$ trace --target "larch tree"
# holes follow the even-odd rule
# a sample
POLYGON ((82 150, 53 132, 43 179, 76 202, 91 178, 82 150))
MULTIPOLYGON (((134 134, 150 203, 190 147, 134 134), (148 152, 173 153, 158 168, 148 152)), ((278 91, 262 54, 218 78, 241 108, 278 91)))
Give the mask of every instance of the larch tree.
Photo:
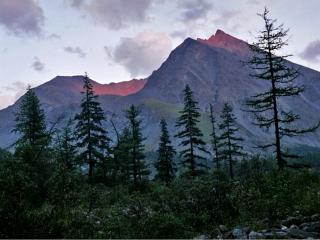
POLYGON ((141 123, 139 116, 141 112, 139 108, 132 104, 126 112, 126 117, 129 123, 130 138, 129 139, 129 158, 128 165, 130 178, 134 185, 136 186, 143 181, 147 179, 150 173, 147 166, 145 162, 144 146, 143 142, 145 139, 142 134, 141 123))
POLYGON ((166 183, 167 184, 171 182, 174 179, 176 170, 174 161, 174 157, 176 153, 175 149, 174 148, 171 143, 170 136, 167 127, 167 122, 163 119, 161 119, 160 124, 161 133, 159 146, 157 152, 158 156, 156 161, 154 165, 157 171, 155 178, 166 183))
POLYGON ((94 169, 97 164, 102 164, 107 156, 109 147, 110 140, 107 136, 107 132, 102 125, 105 120, 105 116, 100 104, 97 100, 98 96, 94 93, 93 87, 87 75, 84 75, 84 83, 83 87, 84 91, 82 93, 83 97, 81 103, 81 112, 75 116, 75 120, 77 121, 76 128, 75 128, 77 136, 78 141, 77 146, 80 151, 80 157, 83 163, 88 164, 88 173, 89 183, 92 183, 93 179, 94 169))
POLYGON ((192 89, 187 84, 184 90, 184 107, 182 111, 180 111, 180 115, 176 123, 176 126, 179 130, 175 137, 179 138, 180 140, 179 146, 183 148, 180 152, 180 156, 182 157, 182 163, 188 170, 191 177, 197 176, 203 172, 207 169, 207 165, 204 163, 206 159, 201 153, 207 154, 208 152, 205 148, 205 143, 202 139, 203 135, 197 124, 199 123, 200 114, 198 106, 198 102, 194 100, 192 89))
POLYGON ((212 105, 210 103, 210 121, 212 130, 211 131, 211 142, 214 155, 214 159, 213 159, 216 164, 216 169, 219 169, 219 153, 218 149, 219 143, 219 138, 217 132, 216 120, 214 114, 212 105))
POLYGON ((291 66, 286 59, 291 55, 284 55, 280 52, 288 43, 287 39, 288 29, 284 29, 283 25, 276 25, 276 20, 269 18, 269 12, 266 8, 262 14, 258 14, 263 20, 264 26, 257 37, 257 40, 249 46, 252 52, 252 56, 248 62, 253 71, 252 76, 257 79, 264 81, 268 83, 268 88, 263 92, 258 93, 250 97, 246 103, 249 108, 249 112, 253 113, 254 119, 253 124, 263 128, 270 128, 274 130, 274 141, 259 146, 264 149, 273 148, 275 152, 278 167, 281 169, 287 165, 287 160, 298 156, 291 154, 283 150, 283 137, 294 137, 314 130, 319 127, 319 123, 312 127, 304 129, 299 129, 295 124, 296 120, 301 119, 299 115, 290 110, 285 110, 280 104, 280 100, 285 98, 297 96, 304 91, 304 87, 295 81, 299 75, 298 71, 291 66))
POLYGON ((243 156, 243 153, 241 143, 244 140, 238 136, 238 132, 239 128, 237 127, 235 114, 234 116, 233 112, 233 108, 226 102, 222 111, 221 117, 222 121, 219 127, 221 133, 219 139, 220 143, 219 144, 219 148, 221 149, 220 154, 220 159, 227 161, 230 175, 231 179, 233 179, 234 175, 233 165, 236 160, 241 156, 243 156))

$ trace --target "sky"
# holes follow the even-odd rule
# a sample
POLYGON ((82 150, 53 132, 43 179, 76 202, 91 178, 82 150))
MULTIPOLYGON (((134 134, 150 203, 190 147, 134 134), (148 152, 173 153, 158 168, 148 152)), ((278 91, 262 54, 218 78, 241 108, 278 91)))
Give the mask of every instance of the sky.
POLYGON ((320 71, 320 30, 319 26, 320 18, 320 0, 303 1, 299 0, 148 0, 0 0, 0 109, 12 104, 19 97, 24 93, 28 85, 34 87, 46 82, 58 75, 68 76, 81 75, 87 72, 89 77, 101 83, 117 82, 146 77, 159 67, 173 49, 179 45, 186 37, 199 38, 208 38, 220 29, 236 37, 249 42, 254 41, 254 37, 259 30, 263 28, 263 21, 257 16, 266 6, 270 11, 270 16, 289 29, 289 44, 284 51, 293 55, 290 60, 300 64, 320 71))

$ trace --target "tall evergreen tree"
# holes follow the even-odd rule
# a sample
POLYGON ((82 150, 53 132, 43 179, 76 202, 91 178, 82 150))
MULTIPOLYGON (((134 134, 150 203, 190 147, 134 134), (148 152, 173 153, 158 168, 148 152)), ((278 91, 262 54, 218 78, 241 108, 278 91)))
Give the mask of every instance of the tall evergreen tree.
POLYGON ((59 222, 58 227, 59 230, 67 231, 66 221, 72 218, 72 211, 78 202, 79 200, 79 192, 81 191, 83 180, 82 172, 78 163, 75 135, 72 128, 71 118, 59 134, 57 140, 55 147, 54 170, 49 179, 49 201, 52 206, 56 206, 52 209, 52 214, 55 221, 59 222), (67 219, 64 221, 59 221, 59 219, 67 219))
POLYGON ((97 96, 94 91, 90 80, 86 74, 84 77, 84 83, 83 87, 84 91, 82 93, 83 96, 81 104, 81 112, 75 116, 75 120, 77 121, 76 130, 78 141, 77 145, 81 151, 80 155, 82 162, 88 164, 88 171, 89 183, 92 183, 94 171, 94 169, 97 163, 102 163, 105 159, 109 146, 110 139, 107 137, 107 133, 104 129, 102 125, 105 120, 105 116, 100 104, 97 100, 97 96))
POLYGON ((67 124, 62 130, 62 132, 60 136, 58 136, 57 147, 56 145, 57 152, 57 156, 59 164, 63 169, 70 170, 74 169, 74 168, 77 164, 77 156, 76 141, 75 136, 71 128, 72 123, 70 119, 67 124))
POLYGON ((216 120, 213 112, 213 108, 211 104, 210 105, 210 120, 212 129, 211 136, 211 142, 214 153, 214 161, 216 164, 216 168, 219 169, 219 152, 218 150, 219 140, 216 129, 216 120))
POLYGON ((6 172, 10 177, 6 183, 0 185, 5 185, 7 189, 0 194, 11 202, 11 207, 7 206, 13 217, 12 221, 16 227, 14 231, 17 235, 14 237, 31 236, 38 236, 36 235, 26 235, 29 233, 35 233, 35 229, 30 229, 30 226, 37 226, 39 219, 35 220, 34 215, 36 211, 40 211, 44 205, 49 191, 48 180, 52 173, 52 165, 49 156, 51 150, 49 146, 50 135, 46 129, 45 114, 35 93, 29 86, 26 93, 22 98, 19 110, 16 114, 16 124, 13 131, 19 134, 19 136, 13 157, 5 168, 6 172))
POLYGON ((131 140, 131 133, 128 127, 125 127, 119 136, 118 144, 117 145, 114 150, 114 165, 113 170, 115 171, 115 175, 120 178, 121 183, 129 182, 130 180, 129 165, 130 156, 131 140))
POLYGON ((220 142, 219 147, 221 148, 220 155, 220 159, 228 161, 230 177, 233 178, 234 176, 233 167, 234 161, 235 161, 237 157, 244 155, 242 151, 243 147, 239 144, 244 140, 242 138, 237 136, 237 133, 239 129, 236 125, 236 117, 234 116, 232 107, 227 103, 224 106, 221 117, 222 121, 223 122, 219 125, 220 131, 221 129, 221 134, 219 138, 220 142))
POLYGON ((46 130, 46 125, 44 112, 41 106, 38 98, 33 90, 29 85, 26 94, 22 98, 19 110, 16 114, 16 119, 15 117, 16 125, 12 132, 16 132, 20 134, 20 136, 17 142, 19 144, 28 144, 33 147, 38 146, 38 147, 47 144, 49 137, 46 130))
POLYGON ((288 30, 283 28, 283 25, 276 25, 276 21, 268 17, 269 11, 265 8, 264 12, 258 15, 263 19, 264 24, 264 28, 260 31, 256 41, 250 45, 253 55, 248 64, 254 70, 253 77, 268 82, 270 88, 251 97, 246 103, 255 117, 254 124, 262 128, 270 128, 274 129, 274 141, 260 146, 263 149, 273 147, 275 150, 277 163, 279 168, 283 168, 287 163, 287 159, 296 156, 291 154, 286 153, 283 149, 282 142, 283 137, 292 137, 315 130, 319 125, 306 129, 298 129, 293 125, 301 117, 290 110, 288 111, 282 108, 279 103, 280 99, 299 95, 304 90, 303 86, 296 84, 295 81, 299 74, 296 69, 295 71, 285 59, 291 55, 282 55, 278 52, 288 44, 287 39, 288 30))
POLYGON ((199 114, 198 102, 194 100, 192 89, 187 84, 184 91, 184 107, 182 111, 180 111, 180 116, 175 124, 177 128, 182 129, 174 136, 182 140, 179 145, 183 147, 183 150, 179 153, 183 160, 182 161, 183 165, 187 167, 191 176, 194 177, 198 175, 202 172, 208 167, 202 162, 206 160, 200 153, 207 153, 207 150, 205 148, 205 143, 202 139, 203 135, 200 129, 198 128, 197 123, 199 123, 200 113, 199 114))
POLYGON ((129 160, 128 165, 130 178, 135 186, 137 185, 147 178, 149 174, 149 171, 146 165, 145 161, 144 146, 143 142, 145 139, 142 134, 141 125, 141 120, 138 118, 141 112, 135 105, 131 105, 126 113, 126 117, 129 122, 130 137, 129 144, 129 160))
POLYGON ((171 144, 170 136, 167 128, 167 124, 165 120, 163 118, 160 122, 161 134, 159 146, 157 153, 158 153, 158 157, 155 163, 155 167, 157 171, 157 174, 155 178, 160 180, 168 184, 170 182, 171 182, 174 177, 176 169, 175 166, 174 161, 174 157, 176 153, 176 152, 172 145, 171 144))

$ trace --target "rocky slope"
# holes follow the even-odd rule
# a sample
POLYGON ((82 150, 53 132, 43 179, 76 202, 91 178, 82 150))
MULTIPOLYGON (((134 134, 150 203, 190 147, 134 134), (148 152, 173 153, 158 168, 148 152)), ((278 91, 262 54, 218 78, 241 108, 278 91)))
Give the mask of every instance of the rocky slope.
MULTIPOLYGON (((218 235, 213 237, 218 239, 308 239, 320 239, 320 214, 315 214, 310 217, 304 217, 300 216, 294 217, 290 217, 284 220, 279 223, 268 226, 264 229, 260 230, 254 230, 247 227, 237 227, 229 230, 226 226, 222 225, 217 229, 218 235)), ((202 236, 197 238, 207 239, 211 239, 212 237, 206 236, 202 236)), ((268 224, 268 219, 265 219, 263 224, 268 224)))

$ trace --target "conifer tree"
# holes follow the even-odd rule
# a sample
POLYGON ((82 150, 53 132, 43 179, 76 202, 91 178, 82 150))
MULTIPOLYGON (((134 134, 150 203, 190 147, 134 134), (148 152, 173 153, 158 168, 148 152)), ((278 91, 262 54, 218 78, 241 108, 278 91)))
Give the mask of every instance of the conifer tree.
POLYGON ((71 119, 70 119, 67 124, 62 130, 61 136, 58 137, 58 143, 56 147, 58 152, 57 151, 57 156, 59 164, 63 168, 67 170, 72 170, 77 164, 77 159, 76 161, 77 156, 76 141, 74 134, 71 128, 72 123, 71 119))
POLYGON ((157 153, 158 153, 158 157, 155 163, 155 167, 157 171, 157 174, 155 178, 168 184, 170 182, 171 182, 174 177, 176 169, 175 166, 174 161, 174 157, 176 153, 176 152, 172 145, 171 144, 170 136, 167 128, 167 124, 165 120, 163 118, 160 122, 161 134, 159 146, 157 153))
POLYGON ((12 132, 16 132, 20 134, 17 144, 24 144, 24 145, 28 144, 32 147, 41 146, 48 143, 49 137, 46 131, 46 127, 45 116, 43 109, 42 109, 38 98, 33 90, 29 85, 26 94, 22 98, 19 110, 16 114, 16 119, 15 117, 16 125, 12 132))
POLYGON ((80 179, 82 181, 82 176, 77 157, 76 141, 74 132, 73 131, 71 118, 58 136, 57 141, 55 148, 56 156, 55 154, 54 170, 49 180, 50 184, 50 193, 49 197, 51 202, 58 207, 53 209, 54 215, 56 216, 68 218, 72 213, 72 208, 77 201, 79 197, 78 193, 81 189, 80 179))
POLYGON ((216 164, 216 169, 219 169, 219 154, 218 150, 219 140, 217 134, 216 124, 216 120, 213 112, 213 108, 211 104, 210 105, 210 120, 212 129, 211 136, 211 142, 214 153, 214 161, 216 164))
POLYGON ((243 147, 239 144, 244 140, 237 135, 239 129, 236 125, 236 118, 233 113, 233 109, 227 102, 224 106, 221 117, 222 121, 219 127, 221 131, 221 134, 219 138, 220 143, 218 148, 221 148, 220 155, 220 159, 228 161, 230 177, 233 179, 234 175, 233 168, 234 161, 236 161, 237 157, 244 155, 242 151, 243 147))
POLYGON ((10 177, 5 184, 8 191, 8 196, 2 196, 12 202, 13 221, 17 229, 14 231, 19 234, 15 237, 20 237, 26 232, 33 231, 24 226, 28 225, 30 226, 36 223, 32 218, 28 217, 26 209, 35 211, 42 207, 45 202, 49 192, 48 181, 52 173, 52 165, 48 157, 50 153, 49 142, 50 138, 46 128, 45 115, 38 98, 32 89, 28 87, 26 94, 22 97, 19 110, 16 114, 16 124, 13 131, 20 135, 16 143, 15 151, 13 157, 6 167, 6 170, 10 177))
POLYGON ((295 81, 299 74, 297 70, 292 68, 286 58, 291 55, 282 55, 279 53, 288 43, 287 38, 288 30, 284 29, 283 25, 276 25, 276 21, 268 17, 269 12, 266 8, 262 14, 258 14, 263 20, 264 24, 264 28, 260 31, 256 41, 250 45, 253 55, 248 64, 254 71, 252 76, 269 84, 269 88, 263 92, 258 93, 247 100, 248 110, 254 114, 255 119, 254 124, 262 128, 272 128, 274 131, 274 141, 260 146, 264 149, 272 147, 275 149, 277 164, 280 169, 286 166, 288 158, 298 157, 292 154, 289 154, 283 150, 282 141, 283 137, 294 137, 309 132, 314 131, 319 125, 306 129, 298 129, 293 125, 301 117, 290 110, 283 109, 280 105, 280 99, 296 96, 305 90, 303 86, 296 84, 295 81))
POLYGON ((136 186, 148 177, 149 171, 146 165, 145 161, 144 146, 143 142, 145 139, 142 134, 141 123, 139 116, 141 112, 135 105, 131 105, 126 113, 126 118, 128 119, 129 123, 130 138, 129 139, 129 161, 128 163, 130 180, 132 180, 134 185, 136 186))
POLYGON ((131 135, 130 131, 128 127, 125 127, 119 136, 118 144, 114 150, 114 166, 113 168, 115 172, 116 170, 116 175, 119 176, 122 183, 128 182, 130 181, 129 164, 130 157, 131 139, 131 135))
POLYGON ((176 127, 181 130, 174 136, 181 140, 179 146, 183 146, 183 150, 179 153, 182 158, 182 164, 187 167, 191 176, 194 177, 198 175, 208 167, 202 162, 206 159, 199 153, 208 153, 205 147, 205 143, 202 139, 203 135, 201 131, 197 125, 199 122, 200 115, 198 106, 198 102, 193 99, 193 93, 189 86, 190 85, 186 85, 184 92, 184 107, 182 111, 180 111, 180 116, 176 123, 176 127))
POLYGON ((75 119, 77 122, 76 131, 78 142, 77 146, 81 152, 80 155, 82 162, 88 164, 88 171, 89 183, 92 183, 94 171, 95 166, 96 167, 97 163, 101 163, 105 160, 107 152, 108 152, 110 139, 107 137, 107 133, 104 129, 102 125, 105 120, 105 116, 100 104, 97 100, 97 96, 94 91, 90 80, 86 74, 84 77, 83 96, 81 104, 81 112, 76 115, 75 119))

